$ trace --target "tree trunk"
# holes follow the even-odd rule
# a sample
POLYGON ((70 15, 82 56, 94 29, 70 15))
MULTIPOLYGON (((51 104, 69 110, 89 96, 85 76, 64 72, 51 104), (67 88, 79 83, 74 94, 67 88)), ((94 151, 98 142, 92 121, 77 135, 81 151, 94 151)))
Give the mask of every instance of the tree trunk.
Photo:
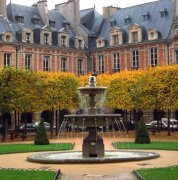
POLYGON ((58 116, 58 111, 56 109, 55 113, 56 127, 55 132, 56 136, 58 135, 58 131, 59 127, 58 129, 59 125, 58 116))
POLYGON ((54 135, 53 129, 54 123, 54 108, 52 108, 50 115, 50 123, 51 121, 50 125, 51 137, 52 139, 54 135))
POLYGON ((172 135, 170 133, 170 118, 171 112, 172 111, 168 110, 168 125, 167 123, 168 127, 168 136, 172 135))
POLYGON ((124 110, 124 124, 126 129, 127 135, 128 133, 128 121, 127 110, 124 110))
POLYGON ((2 113, 3 124, 2 131, 2 141, 5 142, 7 141, 7 135, 8 123, 7 116, 6 118, 6 113, 2 113))
POLYGON ((157 112, 157 131, 160 132, 160 128, 161 116, 160 117, 161 114, 159 109, 157 112))

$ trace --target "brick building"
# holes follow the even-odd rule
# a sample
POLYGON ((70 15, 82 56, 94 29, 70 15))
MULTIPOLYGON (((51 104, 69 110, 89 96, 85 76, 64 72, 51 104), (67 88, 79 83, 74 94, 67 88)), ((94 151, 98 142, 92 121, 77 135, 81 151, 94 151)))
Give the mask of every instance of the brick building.
POLYGON ((103 7, 103 15, 99 14, 94 8, 80 10, 80 0, 69 0, 64 3, 55 5, 55 10, 48 10, 47 4, 47 0, 41 0, 35 5, 31 7, 10 3, 6 7, 6 0, 0 0, 0 67, 10 66, 14 66, 18 68, 25 68, 37 71, 71 72, 79 76, 94 71, 98 73, 107 73, 111 74, 120 71, 138 69, 144 69, 165 64, 178 64, 178 0, 159 0, 126 8, 108 7, 103 7))

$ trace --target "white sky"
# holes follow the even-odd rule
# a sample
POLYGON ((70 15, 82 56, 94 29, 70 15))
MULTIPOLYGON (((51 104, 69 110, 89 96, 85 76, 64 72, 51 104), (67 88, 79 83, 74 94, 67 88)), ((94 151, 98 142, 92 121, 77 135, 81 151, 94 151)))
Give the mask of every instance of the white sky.
MULTIPOLYGON (((156 0, 80 0, 80 9, 86 9, 94 7, 94 3, 95 5, 96 10, 102 14, 102 7, 113 6, 117 7, 121 7, 122 8, 131 6, 145 3, 154 1, 156 0)), ((11 1, 12 3, 24 5, 30 6, 34 3, 38 2, 38 0, 11 0, 11 1)), ((48 9, 54 9, 55 4, 59 4, 65 2, 67 2, 67 0, 47 0, 48 2, 48 9)), ((10 0, 7 0, 7 5, 10 1, 10 0)))

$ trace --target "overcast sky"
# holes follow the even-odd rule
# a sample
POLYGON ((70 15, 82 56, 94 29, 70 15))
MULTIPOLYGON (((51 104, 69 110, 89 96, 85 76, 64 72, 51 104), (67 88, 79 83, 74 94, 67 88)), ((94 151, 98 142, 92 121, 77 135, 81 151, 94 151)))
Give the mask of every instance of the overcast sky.
MULTIPOLYGON (((131 6, 145 3, 155 1, 153 0, 80 0, 80 9, 87 9, 93 7, 94 7, 94 3, 95 5, 95 7, 98 12, 102 13, 102 7, 109 6, 121 7, 122 8, 131 6)), ((30 6, 34 3, 38 2, 38 0, 11 0, 11 1, 12 3, 24 5, 30 6)), ((48 8, 50 9, 54 9, 54 5, 57 4, 64 3, 62 2, 67 2, 67 0, 47 0, 48 4, 48 8)), ((10 0, 7 0, 7 5, 10 1, 10 0)))

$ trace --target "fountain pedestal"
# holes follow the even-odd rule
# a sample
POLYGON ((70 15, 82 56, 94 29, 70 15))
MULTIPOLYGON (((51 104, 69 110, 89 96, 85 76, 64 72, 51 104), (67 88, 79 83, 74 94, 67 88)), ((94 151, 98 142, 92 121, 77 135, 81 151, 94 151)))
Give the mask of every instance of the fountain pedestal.
POLYGON ((83 157, 89 158, 87 157, 104 157, 104 146, 103 139, 97 134, 96 129, 96 128, 89 127, 88 130, 89 128, 89 133, 87 137, 83 139, 83 145, 82 147, 83 157))

